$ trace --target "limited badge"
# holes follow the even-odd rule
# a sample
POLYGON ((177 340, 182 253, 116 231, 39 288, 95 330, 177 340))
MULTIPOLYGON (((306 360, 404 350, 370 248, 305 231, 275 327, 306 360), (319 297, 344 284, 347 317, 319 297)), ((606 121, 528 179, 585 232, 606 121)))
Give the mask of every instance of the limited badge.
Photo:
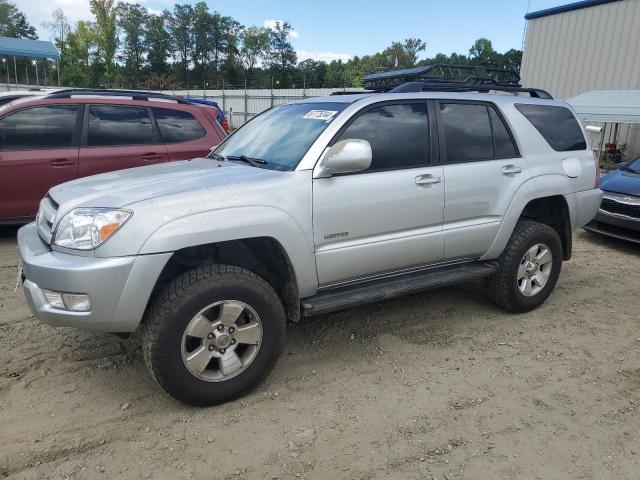
POLYGON ((338 111, 322 110, 312 110, 303 116, 304 119, 323 120, 330 120, 338 111))

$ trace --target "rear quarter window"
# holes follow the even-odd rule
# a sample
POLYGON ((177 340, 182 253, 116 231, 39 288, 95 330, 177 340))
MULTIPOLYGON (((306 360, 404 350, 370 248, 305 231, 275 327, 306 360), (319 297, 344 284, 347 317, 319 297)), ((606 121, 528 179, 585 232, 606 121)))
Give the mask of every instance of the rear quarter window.
POLYGON ((187 112, 172 109, 154 108, 153 113, 157 123, 162 139, 165 143, 176 143, 195 140, 206 136, 206 131, 193 115, 187 112))
POLYGON ((566 151, 585 150, 587 147, 585 139, 577 120, 571 111, 566 107, 550 105, 520 104, 515 104, 515 106, 527 119, 536 129, 553 149, 557 151, 566 151))

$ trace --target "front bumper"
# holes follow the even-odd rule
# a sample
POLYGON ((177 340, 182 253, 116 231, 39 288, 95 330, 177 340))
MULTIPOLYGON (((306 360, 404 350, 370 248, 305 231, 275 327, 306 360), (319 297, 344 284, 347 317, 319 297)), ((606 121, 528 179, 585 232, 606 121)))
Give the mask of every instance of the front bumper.
POLYGON ((586 230, 629 241, 640 243, 640 217, 638 216, 640 211, 640 198, 635 196, 621 194, 608 191, 604 193, 604 198, 608 202, 603 202, 596 215, 593 221, 584 226, 586 230))
POLYGON ((132 332, 139 326, 152 291, 161 272, 171 255, 170 253, 109 258, 88 257, 52 251, 47 244, 41 240, 35 223, 31 223, 18 230, 18 247, 23 266, 24 277, 23 288, 29 308, 43 323, 55 326, 68 326, 104 332, 132 332), (91 310, 87 312, 77 312, 52 308, 42 294, 42 288, 63 292, 88 294, 91 298, 91 310))

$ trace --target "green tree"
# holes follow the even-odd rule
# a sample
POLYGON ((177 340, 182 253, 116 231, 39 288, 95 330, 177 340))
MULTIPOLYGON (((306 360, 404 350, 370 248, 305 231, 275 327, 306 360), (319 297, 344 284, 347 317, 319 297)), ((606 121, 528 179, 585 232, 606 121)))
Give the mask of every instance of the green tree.
POLYGON ((167 19, 168 27, 169 32, 173 38, 174 44, 177 54, 177 56, 182 68, 182 79, 186 86, 188 79, 188 67, 193 51, 193 37, 192 32, 193 8, 187 4, 176 4, 172 12, 165 10, 164 13, 167 19))
POLYGON ((477 39, 469 50, 469 58, 473 63, 488 66, 495 66, 497 62, 497 52, 493 49, 491 41, 485 38, 477 39))
POLYGON ((159 75, 167 73, 169 68, 167 62, 173 50, 173 43, 172 38, 166 28, 167 18, 163 15, 149 15, 146 22, 144 45, 147 53, 147 59, 151 72, 159 75))
POLYGON ((24 14, 14 4, 9 2, 6 0, 0 0, 0 36, 31 39, 37 39, 37 36, 35 28, 29 24, 24 14))
POLYGON ((297 70, 303 75, 304 84, 307 88, 320 87, 324 85, 327 68, 327 64, 322 61, 316 61, 312 59, 308 59, 298 63, 297 70))
POLYGON ((426 44, 423 40, 416 38, 409 38, 401 42, 393 42, 391 46, 384 50, 382 54, 388 61, 391 68, 395 67, 395 60, 398 59, 398 68, 411 68, 416 67, 418 52, 426 50, 426 44))
POLYGON ((62 9, 58 8, 52 12, 51 20, 43 22, 42 26, 52 33, 56 47, 62 52, 66 46, 66 40, 67 36, 71 30, 71 26, 67 17, 62 9))
POLYGON ((264 60, 269 51, 270 43, 270 34, 268 29, 261 27, 252 26, 241 31, 240 36, 240 57, 248 77, 252 77, 253 70, 259 62, 264 60))
POLYGON ((97 38, 94 27, 90 22, 82 21, 78 21, 75 31, 69 31, 66 36, 65 41, 65 47, 62 51, 60 60, 61 68, 61 80, 63 84, 67 86, 88 87, 95 86, 94 81, 94 76, 92 70, 92 53, 97 47, 97 38))
POLYGON ((278 72, 283 85, 286 81, 287 74, 294 68, 297 62, 297 55, 289 40, 289 36, 293 28, 288 22, 276 22, 275 26, 270 32, 270 43, 269 64, 278 72))
POLYGON ((123 56, 125 63, 125 69, 128 75, 134 86, 138 84, 144 60, 144 54, 146 53, 145 34, 145 28, 147 24, 149 16, 148 10, 139 4, 132 4, 123 2, 119 2, 116 9, 118 24, 124 35, 124 52, 123 56))
POLYGON ((116 13, 115 0, 89 0, 91 13, 96 17, 95 25, 95 29, 97 45, 97 58, 103 69, 103 81, 106 86, 111 86, 115 81, 115 68, 114 59, 118 46, 118 41, 116 23, 116 13))
POLYGON ((191 53, 195 71, 197 78, 204 81, 207 65, 212 48, 210 44, 210 30, 212 16, 205 2, 198 2, 193 7, 191 24, 193 47, 191 53))

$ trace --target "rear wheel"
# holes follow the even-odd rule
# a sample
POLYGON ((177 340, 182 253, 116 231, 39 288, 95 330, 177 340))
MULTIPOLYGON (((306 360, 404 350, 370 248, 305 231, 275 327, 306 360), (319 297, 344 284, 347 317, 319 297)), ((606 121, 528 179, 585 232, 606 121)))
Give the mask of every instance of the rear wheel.
POLYGON ((177 276, 161 292, 151 307, 144 323, 143 340, 144 360, 152 376, 167 393, 185 403, 202 406, 217 404, 239 397, 260 382, 273 367, 283 348, 286 325, 284 312, 277 294, 264 280, 248 271, 237 267, 212 264, 206 264, 177 276))
POLYGON ((560 273, 562 262, 562 250, 561 241, 556 231, 549 226, 530 220, 522 219, 517 224, 509 242, 499 259, 499 269, 488 281, 489 294, 494 302, 506 309, 515 312, 525 312, 536 308, 546 300, 554 288, 560 273))

